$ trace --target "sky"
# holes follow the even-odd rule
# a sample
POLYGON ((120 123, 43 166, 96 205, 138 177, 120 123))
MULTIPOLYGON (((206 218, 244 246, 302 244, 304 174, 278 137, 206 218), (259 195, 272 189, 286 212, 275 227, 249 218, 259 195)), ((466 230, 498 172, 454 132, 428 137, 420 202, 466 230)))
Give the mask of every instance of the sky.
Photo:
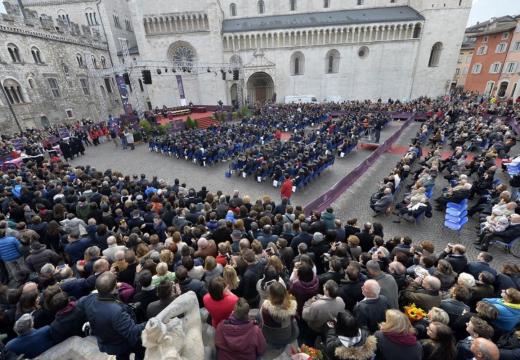
POLYGON ((506 15, 520 15, 520 0, 473 0, 473 5, 468 22, 468 26, 474 25, 478 22, 482 22, 488 20, 492 17, 498 17, 506 15))

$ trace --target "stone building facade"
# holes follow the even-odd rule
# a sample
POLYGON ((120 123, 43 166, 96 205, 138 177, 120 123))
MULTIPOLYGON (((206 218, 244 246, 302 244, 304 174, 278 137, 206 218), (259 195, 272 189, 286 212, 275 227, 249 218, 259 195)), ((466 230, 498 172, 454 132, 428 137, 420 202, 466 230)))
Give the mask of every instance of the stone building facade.
POLYGON ((470 41, 471 38, 466 39, 464 41, 461 47, 456 69, 452 84, 452 89, 463 89, 470 69, 472 59, 474 52, 474 41, 470 41))
POLYGON ((107 44, 96 34, 92 34, 88 28, 59 18, 55 20, 48 16, 26 9, 24 17, 15 2, 4 2, 8 14, 0 14, 0 80, 3 88, 0 94, 0 125, 5 133, 14 132, 20 129, 41 127, 84 119, 100 120, 107 118, 109 114, 121 114, 121 102, 115 82, 109 75, 111 66, 107 44))
POLYGON ((471 0, 257 0, 153 0, 130 0, 135 34, 142 64, 152 70, 153 84, 146 87, 153 106, 179 106, 181 95, 176 77, 181 74, 183 88, 187 101, 200 104, 215 104, 219 99, 228 104, 246 99, 251 103, 273 100, 283 101, 285 96, 313 95, 319 102, 328 99, 408 99, 423 96, 439 96, 449 91, 471 5, 471 0), (194 63, 193 70, 188 66, 175 66, 194 63), (233 69, 239 70, 237 81, 233 69))

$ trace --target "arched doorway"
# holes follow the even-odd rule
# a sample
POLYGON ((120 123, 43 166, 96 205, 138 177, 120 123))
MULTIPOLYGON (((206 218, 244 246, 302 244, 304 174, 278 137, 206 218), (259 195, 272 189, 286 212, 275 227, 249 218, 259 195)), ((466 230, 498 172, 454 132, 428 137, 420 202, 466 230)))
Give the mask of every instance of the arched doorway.
POLYGON ((250 104, 264 103, 273 99, 274 93, 274 84, 273 80, 271 76, 264 72, 257 72, 250 77, 247 83, 248 99, 250 104))
POLYGON ((237 84, 233 84, 230 89, 230 94, 231 102, 234 108, 238 105, 238 86, 237 84))

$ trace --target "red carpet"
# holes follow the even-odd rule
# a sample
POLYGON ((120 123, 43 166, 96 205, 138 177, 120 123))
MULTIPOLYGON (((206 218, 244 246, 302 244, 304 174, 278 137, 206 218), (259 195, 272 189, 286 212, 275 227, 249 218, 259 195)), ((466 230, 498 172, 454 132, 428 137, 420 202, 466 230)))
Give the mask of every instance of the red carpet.
POLYGON ((206 112, 204 113, 195 113, 189 114, 191 115, 178 116, 171 120, 166 118, 160 118, 157 122, 161 125, 167 124, 170 122, 181 120, 186 123, 188 116, 193 120, 197 120, 198 128, 204 129, 212 125, 216 125, 219 123, 212 118, 213 112, 206 112))

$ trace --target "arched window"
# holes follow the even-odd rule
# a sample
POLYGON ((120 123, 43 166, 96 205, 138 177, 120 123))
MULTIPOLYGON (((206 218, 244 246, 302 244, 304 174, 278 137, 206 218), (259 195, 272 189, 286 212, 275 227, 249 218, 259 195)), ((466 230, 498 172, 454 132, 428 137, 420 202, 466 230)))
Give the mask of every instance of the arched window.
POLYGON ((231 16, 237 16, 237 8, 235 3, 231 3, 230 6, 230 12, 231 16))
POLYGON ((263 14, 265 11, 265 4, 263 0, 259 0, 258 3, 258 12, 259 14, 263 14))
POLYGON ((106 60, 105 57, 101 56, 100 60, 101 62, 102 68, 105 69, 107 68, 106 60))
POLYGON ((83 58, 81 54, 76 54, 76 56, 77 62, 79 67, 84 67, 84 63, 83 58))
POLYGON ((506 81, 502 81, 504 82, 500 83, 497 93, 497 97, 498 96, 502 98, 505 97, 506 93, 509 83, 506 81))
POLYGON ((172 60, 175 67, 184 71, 191 71, 192 67, 192 63, 196 61, 196 53, 194 48, 189 43, 182 41, 178 41, 169 46, 168 53, 168 58, 172 60))
POLYGON ((100 88, 101 94, 103 98, 106 98, 107 94, 104 87, 102 86, 100 86, 100 88))
POLYGON ((32 55, 35 63, 38 64, 42 64, 43 62, 41 56, 40 50, 38 48, 34 47, 32 47, 31 52, 32 55))
POLYGON ((291 74, 294 75, 303 75, 305 70, 305 59, 303 53, 299 52, 294 52, 291 58, 291 74))
POLYGON ((21 104, 26 103, 26 100, 23 93, 21 85, 15 80, 13 79, 6 79, 3 84, 4 90, 7 96, 8 100, 11 104, 21 104))
POLYGON ((324 6, 322 7, 326 8, 329 8, 330 6, 330 0, 324 0, 324 6))
POLYGON ((8 47, 8 51, 10 55, 11 59, 13 63, 20 63, 21 61, 21 59, 19 49, 15 44, 9 44, 8 47))
POLYGON ((97 61, 94 55, 92 55, 91 58, 92 64, 95 69, 97 69, 98 68, 97 61))
POLYGON ((413 38, 415 39, 419 39, 421 34, 421 24, 416 24, 414 28, 413 34, 413 38))
POLYGON ((297 8, 297 4, 296 0, 290 0, 290 9, 291 11, 295 11, 297 8))
POLYGON ((442 42, 438 42, 433 45, 431 52, 428 64, 429 67, 437 67, 439 64, 440 59, 443 47, 442 42))
POLYGON ((338 51, 334 49, 327 52, 326 59, 326 73, 330 74, 333 73, 338 73, 339 71, 339 65, 340 55, 338 51))

